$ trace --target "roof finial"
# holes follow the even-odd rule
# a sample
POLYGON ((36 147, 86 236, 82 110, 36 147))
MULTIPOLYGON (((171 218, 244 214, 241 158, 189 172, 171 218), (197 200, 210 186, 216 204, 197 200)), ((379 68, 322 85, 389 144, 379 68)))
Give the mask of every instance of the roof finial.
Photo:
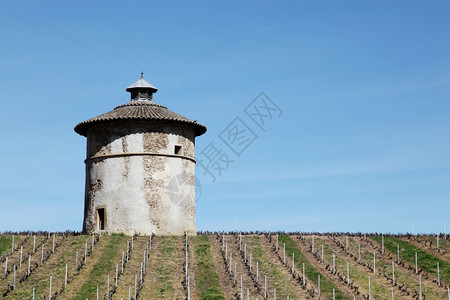
POLYGON ((143 79, 143 69, 141 72, 141 79, 143 79))

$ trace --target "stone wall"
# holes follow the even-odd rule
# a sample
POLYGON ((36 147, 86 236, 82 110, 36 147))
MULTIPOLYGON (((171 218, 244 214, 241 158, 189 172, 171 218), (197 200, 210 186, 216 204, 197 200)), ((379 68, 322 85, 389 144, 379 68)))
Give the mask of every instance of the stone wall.
POLYGON ((95 210, 100 207, 106 207, 106 232, 113 232, 149 234, 165 235, 170 234, 183 234, 187 229, 190 234, 196 234, 195 217, 195 172, 194 149, 195 133, 193 128, 187 125, 172 122, 130 121, 116 121, 92 127, 88 132, 86 170, 85 213, 83 229, 87 234, 96 230, 96 215, 95 210), (182 146, 182 155, 175 155, 175 145, 182 146))

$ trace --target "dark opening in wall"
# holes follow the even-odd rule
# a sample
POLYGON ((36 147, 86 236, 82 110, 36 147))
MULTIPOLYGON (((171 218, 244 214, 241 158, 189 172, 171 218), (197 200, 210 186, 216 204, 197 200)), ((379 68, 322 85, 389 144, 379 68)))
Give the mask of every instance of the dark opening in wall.
POLYGON ((97 209, 97 230, 105 230, 106 224, 105 225, 106 220, 105 215, 105 210, 104 208, 101 208, 97 209))
POLYGON ((182 151, 182 146, 180 145, 175 145, 174 152, 174 153, 178 155, 182 155, 183 154, 182 151))

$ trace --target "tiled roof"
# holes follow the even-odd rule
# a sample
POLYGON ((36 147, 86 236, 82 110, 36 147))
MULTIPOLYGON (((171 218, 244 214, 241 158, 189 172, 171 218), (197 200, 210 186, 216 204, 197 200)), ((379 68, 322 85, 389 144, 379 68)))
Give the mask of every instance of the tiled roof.
POLYGON ((188 124, 194 127, 196 135, 197 136, 204 134, 207 130, 205 126, 201 124, 180 115, 167 109, 167 107, 160 105, 151 101, 131 101, 131 102, 118 106, 114 110, 82 122, 75 126, 74 131, 81 135, 86 136, 88 129, 95 124, 103 123, 116 120, 162 120, 188 124))

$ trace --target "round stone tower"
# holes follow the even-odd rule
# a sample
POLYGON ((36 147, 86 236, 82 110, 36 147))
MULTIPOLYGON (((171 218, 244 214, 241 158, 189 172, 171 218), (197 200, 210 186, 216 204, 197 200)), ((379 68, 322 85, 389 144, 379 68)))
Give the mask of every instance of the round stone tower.
POLYGON ((131 101, 117 107, 111 111, 78 124, 74 129, 78 134, 87 137, 85 201, 83 232, 88 233, 103 231, 114 233, 118 232, 128 234, 138 233, 142 234, 179 235, 186 231, 190 234, 196 234, 195 211, 195 138, 207 132, 205 126, 173 112, 161 105, 153 102, 153 95, 158 89, 145 80, 141 72, 141 78, 126 89, 131 95, 131 101))

